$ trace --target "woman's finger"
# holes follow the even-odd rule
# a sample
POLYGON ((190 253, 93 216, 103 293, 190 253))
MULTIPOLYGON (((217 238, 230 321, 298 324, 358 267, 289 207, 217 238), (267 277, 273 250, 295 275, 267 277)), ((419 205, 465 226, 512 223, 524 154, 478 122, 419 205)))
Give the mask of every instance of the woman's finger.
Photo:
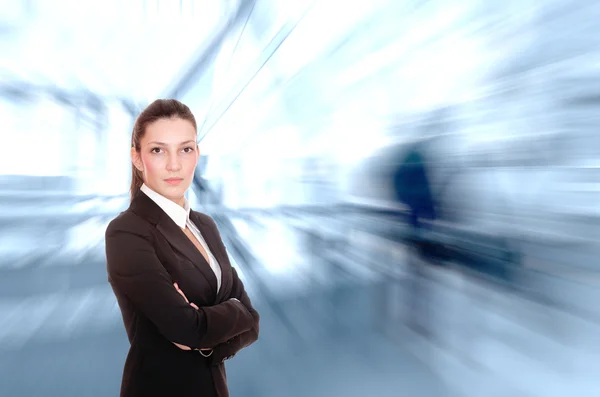
POLYGON ((179 349, 188 351, 192 349, 191 348, 187 346, 183 345, 173 342, 172 342, 173 344, 179 348, 179 349))
POLYGON ((178 283, 174 283, 174 285, 178 293, 184 298, 187 303, 189 303, 188 299, 187 298, 181 289, 179 289, 179 288, 177 284, 178 283))
POLYGON ((189 303, 189 301, 185 295, 182 291, 179 291, 179 292, 183 298, 184 298, 187 303, 189 303))
POLYGON ((180 290, 177 283, 174 283, 174 285, 178 292, 186 301, 186 302, 190 304, 194 309, 199 310, 198 306, 193 303, 189 302, 189 301, 181 289, 180 290))

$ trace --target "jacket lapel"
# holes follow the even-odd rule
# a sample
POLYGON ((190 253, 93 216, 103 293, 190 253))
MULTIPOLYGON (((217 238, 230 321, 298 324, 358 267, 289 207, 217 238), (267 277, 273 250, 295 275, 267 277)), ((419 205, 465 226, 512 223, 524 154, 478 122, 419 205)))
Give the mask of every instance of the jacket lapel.
POLYGON ((221 286, 217 295, 217 281, 214 272, 194 244, 168 215, 153 201, 148 196, 142 192, 138 191, 130 206, 131 210, 156 226, 157 229, 174 248, 190 260, 195 267, 201 272, 208 282, 217 303, 221 302, 229 295, 232 285, 232 280, 230 274, 228 258, 223 256, 224 250, 220 250, 220 239, 217 232, 212 225, 206 223, 202 219, 194 210, 190 211, 190 217, 193 223, 197 226, 205 240, 211 252, 219 264, 222 275, 221 286))
MULTIPOLYGON (((192 211, 190 213, 191 219, 201 232, 211 252, 217 261, 221 269, 221 285, 217 297, 216 302, 219 303, 229 296, 229 292, 231 289, 232 280, 230 276, 228 258, 223 256, 223 251, 221 248, 220 239, 216 231, 213 226, 206 223, 198 216, 196 212, 192 211)), ((216 277, 215 279, 215 286, 216 284, 216 277)))
POLYGON ((192 263, 203 275, 207 280, 212 290, 212 294, 216 296, 216 277, 210 266, 206 261, 203 256, 194 244, 176 224, 171 218, 165 215, 161 217, 161 218, 157 224, 157 229, 168 241, 174 248, 189 259, 192 263))

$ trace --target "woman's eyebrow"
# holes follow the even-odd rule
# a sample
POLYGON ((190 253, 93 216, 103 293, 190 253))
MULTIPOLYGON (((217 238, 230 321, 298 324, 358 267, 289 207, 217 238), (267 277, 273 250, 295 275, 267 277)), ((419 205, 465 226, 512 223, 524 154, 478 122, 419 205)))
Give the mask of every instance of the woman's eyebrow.
MULTIPOLYGON (((151 141, 153 142, 150 142, 146 145, 168 146, 168 144, 163 142, 155 141, 151 141)), ((195 142, 194 140, 187 140, 189 141, 186 141, 179 143, 179 145, 183 145, 192 143, 196 143, 195 142)))

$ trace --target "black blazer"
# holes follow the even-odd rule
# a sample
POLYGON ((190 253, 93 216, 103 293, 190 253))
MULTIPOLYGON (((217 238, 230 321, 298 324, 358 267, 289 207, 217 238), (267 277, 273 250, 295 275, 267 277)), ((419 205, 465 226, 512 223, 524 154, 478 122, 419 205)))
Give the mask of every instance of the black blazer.
POLYGON ((117 298, 130 344, 130 348, 125 362, 120 396, 125 397, 171 397, 228 396, 224 360, 232 357, 240 350, 257 340, 259 331, 259 314, 254 309, 241 281, 229 261, 227 253, 215 223, 209 216, 195 211, 190 211, 190 219, 197 226, 222 270, 222 283, 217 295, 217 279, 206 260, 184 233, 158 205, 142 192, 138 192, 128 209, 110 222, 105 234, 108 280, 117 298), (206 359, 198 350, 185 351, 178 348, 172 342, 195 348, 213 348, 213 354, 206 359), (199 310, 194 309, 174 288, 175 281, 189 300, 198 306, 199 310), (232 296, 240 300, 231 300, 232 296))

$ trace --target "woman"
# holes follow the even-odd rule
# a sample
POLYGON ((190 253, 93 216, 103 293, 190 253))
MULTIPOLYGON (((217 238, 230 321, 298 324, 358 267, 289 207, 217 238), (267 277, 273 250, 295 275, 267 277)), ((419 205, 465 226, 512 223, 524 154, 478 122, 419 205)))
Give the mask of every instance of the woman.
POLYGON ((110 222, 105 235, 108 279, 116 296, 130 343, 130 348, 125 364, 121 388, 121 397, 143 396, 147 397, 228 396, 224 360, 232 357, 240 350, 257 340, 259 331, 259 315, 253 307, 235 270, 230 264, 226 250, 214 221, 207 215, 191 210, 184 196, 192 181, 199 156, 196 121, 189 108, 176 100, 157 100, 148 106, 138 117, 133 128, 131 153, 133 166, 130 207, 110 222))

